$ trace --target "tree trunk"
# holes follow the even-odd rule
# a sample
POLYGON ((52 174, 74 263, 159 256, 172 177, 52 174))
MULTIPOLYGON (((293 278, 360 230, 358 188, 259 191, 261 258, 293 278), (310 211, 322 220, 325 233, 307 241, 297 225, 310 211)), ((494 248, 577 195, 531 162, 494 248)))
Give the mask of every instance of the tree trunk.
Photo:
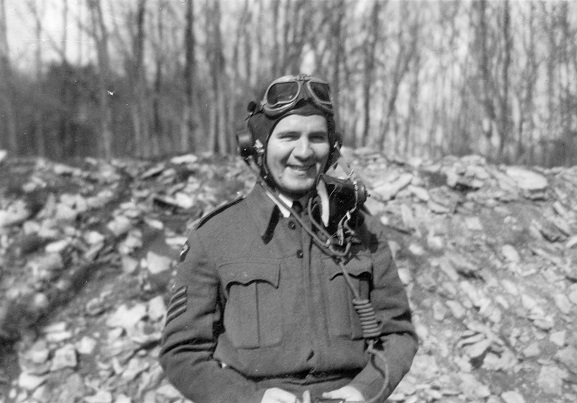
MULTIPOLYGON (((279 36, 279 16, 280 0, 272 0, 272 42, 273 40, 272 47, 271 59, 272 61, 272 73, 273 77, 277 77, 280 73, 281 68, 282 64, 280 62, 280 48, 281 48, 279 36)), ((283 22, 286 23, 286 18, 283 22)))
POLYGON ((343 45, 344 39, 342 34, 343 26, 343 22, 345 14, 345 5, 344 0, 338 0, 335 10, 336 19, 332 22, 331 36, 333 40, 333 47, 332 51, 333 55, 333 68, 332 85, 333 105, 335 112, 335 120, 338 127, 342 127, 342 115, 340 109, 340 99, 341 83, 340 79, 341 69, 343 62, 344 47, 343 45))
MULTIPOLYGON (((400 24, 397 42, 399 45, 399 52, 392 72, 389 79, 390 87, 388 90, 388 96, 385 120, 384 128, 379 141, 381 149, 385 151, 386 143, 386 138, 391 124, 398 125, 393 121, 396 110, 396 104, 401 84, 406 74, 409 70, 410 63, 418 52, 417 48, 419 31, 419 25, 418 21, 413 21, 409 27, 409 38, 404 37, 403 32, 407 24, 403 20, 400 24)), ((394 142, 397 143, 396 138, 393 138, 394 142)), ((402 8, 405 4, 401 3, 402 8)), ((393 133, 397 132, 395 129, 393 133)))
POLYGON ((363 120, 362 145, 367 146, 370 141, 369 137, 370 125, 370 116, 371 112, 370 107, 372 103, 371 100, 371 89, 374 85, 376 50, 376 45, 379 40, 380 25, 379 18, 381 1, 377 0, 374 0, 373 6, 371 10, 371 15, 370 24, 367 28, 367 45, 365 46, 364 63, 363 101, 363 120))
POLYGON ((63 80, 63 86, 61 94, 61 101, 64 106, 66 114, 61 120, 62 121, 60 134, 62 147, 66 156, 71 156, 76 154, 75 139, 73 138, 72 127, 72 121, 74 116, 75 108, 72 101, 72 89, 71 83, 73 79, 70 72, 70 65, 68 59, 68 38, 69 12, 69 0, 64 0, 64 4, 62 18, 63 23, 62 27, 62 63, 65 76, 63 80))
POLYGON ((482 126, 484 126, 485 135, 490 141, 493 136, 498 134, 493 131, 497 118, 493 98, 495 92, 491 75, 491 71, 488 40, 489 30, 487 24, 487 0, 480 0, 478 3, 479 26, 478 37, 481 43, 480 48, 480 64, 482 79, 482 85, 483 89, 482 98, 482 102, 484 106, 484 111, 486 115, 486 123, 482 126))
POLYGON ((181 131, 180 146, 182 151, 189 150, 197 151, 200 143, 198 136, 204 136, 205 134, 202 130, 198 130, 201 120, 197 112, 198 96, 196 86, 197 67, 196 54, 196 39, 194 30, 195 26, 195 22, 193 1, 189 1, 187 4, 185 33, 185 57, 184 80, 185 103, 184 114, 184 124, 181 131))
POLYGON ((211 83, 210 90, 211 95, 210 112, 210 150, 217 153, 223 154, 228 152, 228 131, 227 122, 226 99, 225 93, 226 89, 225 60, 223 52, 223 45, 220 25, 221 19, 220 0, 207 2, 207 34, 208 42, 207 44, 208 60, 211 67, 210 72, 211 83))
MULTIPOLYGON (((42 87, 43 77, 42 67, 43 68, 42 50, 44 46, 42 39, 43 27, 42 23, 45 3, 43 0, 39 6, 37 1, 29 1, 28 6, 33 15, 35 23, 35 36, 36 40, 35 59, 35 70, 37 83, 39 84, 37 89, 38 93, 37 100, 42 100, 43 85, 42 87)), ((35 145, 35 150, 38 155, 43 157, 46 156, 45 134, 43 128, 42 109, 42 105, 36 105, 33 115, 34 127, 33 133, 35 145)), ((60 158, 64 157, 62 143, 60 147, 53 150, 60 158)), ((65 117, 66 112, 61 112, 61 119, 65 117)))
POLYGON ((501 160, 504 156, 504 148, 508 141, 510 128, 509 121, 509 94, 510 88, 509 77, 509 73, 511 61, 512 45, 512 41, 510 29, 510 7, 509 0, 504 0, 503 25, 504 51, 504 59, 502 69, 503 93, 501 99, 501 111, 500 127, 499 131, 500 137, 498 160, 501 160))
POLYGON ((227 95, 230 91, 227 84, 226 70, 225 65, 226 62, 223 50, 223 45, 221 27, 221 15, 220 0, 215 0, 214 5, 214 36, 215 65, 216 69, 214 77, 216 81, 214 85, 217 100, 216 107, 218 108, 217 119, 218 147, 217 151, 221 154, 226 154, 230 151, 229 131, 227 107, 227 95))
MULTIPOLYGON (((421 60, 420 53, 416 51, 415 61, 412 68, 413 76, 410 88, 409 103, 409 113, 405 122, 404 149, 403 156, 406 158, 410 156, 414 153, 416 145, 416 136, 414 136, 414 127, 419 127, 422 120, 421 120, 419 104, 420 82, 420 76, 421 60)), ((414 30, 413 35, 419 36, 421 24, 418 11, 414 25, 414 30)))
POLYGON ((112 121, 111 112, 109 104, 109 92, 108 83, 110 71, 110 66, 108 44, 108 32, 105 23, 100 0, 88 0, 88 4, 91 13, 92 27, 92 35, 95 42, 97 54, 99 72, 98 77, 99 99, 99 128, 101 137, 100 148, 100 155, 106 159, 112 158, 112 121))
POLYGON ((5 0, 0 0, 0 113, 4 115, 4 119, 0 122, 1 133, 6 133, 6 138, 1 138, 3 145, 10 151, 14 153, 18 152, 16 119, 15 112, 13 108, 13 91, 12 68, 10 60, 10 53, 7 38, 7 26, 5 0))
MULTIPOLYGON (((153 135, 158 141, 160 153, 171 152, 175 151, 182 152, 189 150, 189 145, 181 148, 182 136, 190 136, 189 132, 185 133, 187 122, 187 106, 185 98, 179 97, 183 105, 182 114, 177 122, 178 131, 175 139, 172 135, 172 131, 166 129, 171 126, 170 122, 165 123, 163 117, 162 107, 164 103, 163 95, 164 75, 167 68, 167 56, 165 46, 166 41, 178 42, 176 39, 166 38, 166 29, 170 22, 166 17, 170 10, 169 4, 169 0, 161 0, 156 18, 156 26, 158 37, 158 42, 154 50, 154 79, 151 104, 152 112, 152 131, 153 135)), ((182 78, 184 81, 184 72, 182 78)))
MULTIPOLYGON (((144 29, 146 10, 146 0, 138 0, 134 24, 136 27, 136 32, 132 39, 132 55, 129 62, 130 70, 130 76, 132 91, 131 113, 133 126, 133 139, 135 145, 136 155, 143 157, 147 157, 156 154, 158 150, 157 133, 150 135, 148 123, 147 102, 146 87, 144 69, 144 48, 145 34, 144 29)), ((129 19, 129 24, 134 23, 129 19)))
MULTIPOLYGON (((244 66, 246 73, 246 82, 254 86, 255 84, 255 73, 253 70, 252 59, 253 49, 252 45, 253 41, 251 37, 251 31, 248 24, 244 24, 243 28, 244 38, 245 36, 244 45, 244 66)), ((245 9, 249 11, 248 2, 249 0, 245 0, 245 9)), ((251 15, 247 20, 252 22, 252 12, 251 15)))

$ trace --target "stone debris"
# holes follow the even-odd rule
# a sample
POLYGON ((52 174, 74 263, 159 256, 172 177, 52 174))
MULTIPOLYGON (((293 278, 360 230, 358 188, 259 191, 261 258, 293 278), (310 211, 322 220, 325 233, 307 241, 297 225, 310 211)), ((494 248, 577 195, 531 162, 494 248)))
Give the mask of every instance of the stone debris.
POLYGON ((393 180, 387 180, 378 183, 374 185, 373 191, 376 197, 383 201, 387 201, 395 198, 398 193, 409 185, 413 178, 413 174, 405 173, 400 175, 393 180))
POLYGON ((542 175, 530 170, 518 167, 510 167, 506 169, 506 174, 512 178, 521 190, 534 191, 542 191, 546 189, 548 185, 547 179, 542 175))
POLYGON ((92 355, 97 345, 97 341, 95 339, 88 336, 84 336, 76 345, 76 350, 79 354, 84 355, 92 355))
POLYGON ((526 402, 524 398, 519 392, 515 391, 508 391, 501 394, 501 397, 505 403, 524 403, 526 402))
POLYGON ((23 389, 30 391, 33 391, 45 382, 47 378, 46 376, 38 376, 26 373, 27 372, 22 372, 18 380, 18 386, 23 389))
POLYGON ((158 296, 148 301, 147 313, 151 321, 155 322, 161 320, 164 316, 166 312, 166 305, 162 296, 158 296))
MULTIPOLYGON (((0 263, 5 270, 0 278, 0 339, 16 343, 13 371, 0 370, 0 402, 188 403, 168 382, 157 360, 169 288, 179 252, 190 230, 203 214, 249 190, 255 181, 239 159, 210 156, 180 155, 164 162, 83 160, 76 167, 42 160, 37 164, 5 158, 0 167, 29 173, 21 182, 21 197, 0 193, 0 263)), ((479 156, 447 157, 435 163, 388 161, 373 150, 344 150, 350 164, 366 184, 370 196, 365 206, 388 227, 391 249, 408 293, 421 346, 411 370, 388 401, 410 403, 428 402, 525 403, 537 395, 550 402, 577 401, 577 322, 574 317, 577 300, 577 167, 558 169, 493 166, 479 156)))
POLYGON ((57 371, 66 368, 75 368, 77 365, 77 353, 75 348, 72 344, 68 344, 54 351, 54 355, 52 359, 52 363, 50 371, 57 371))
POLYGON ((538 384, 543 393, 550 395, 559 396, 563 394, 563 382, 568 376, 567 372, 555 366, 550 366, 545 365, 541 369, 537 379, 538 384))
POLYGON ((173 261, 171 258, 164 256, 159 255, 150 251, 147 253, 146 266, 151 274, 157 274, 169 270, 173 261))
POLYGON ((577 375, 577 348, 573 346, 569 346, 565 348, 560 350, 556 353, 555 358, 561 363, 570 371, 577 375))
POLYGON ((507 244, 501 248, 501 252, 505 259, 505 260, 510 262, 517 263, 521 261, 521 258, 518 252, 514 246, 507 244))
POLYGON ((90 396, 84 397, 84 401, 87 403, 112 403, 113 401, 113 397, 111 393, 107 391, 100 390, 95 394, 90 396))

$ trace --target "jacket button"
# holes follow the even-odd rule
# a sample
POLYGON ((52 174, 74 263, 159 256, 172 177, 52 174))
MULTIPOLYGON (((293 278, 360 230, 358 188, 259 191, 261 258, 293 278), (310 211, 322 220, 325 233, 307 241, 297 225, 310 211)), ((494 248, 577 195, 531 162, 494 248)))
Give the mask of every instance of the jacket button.
POLYGON ((303 251, 299 249, 298 251, 297 249, 296 256, 299 258, 303 258, 303 251))
POLYGON ((296 227, 296 225, 294 221, 290 221, 288 224, 289 228, 294 230, 296 227))

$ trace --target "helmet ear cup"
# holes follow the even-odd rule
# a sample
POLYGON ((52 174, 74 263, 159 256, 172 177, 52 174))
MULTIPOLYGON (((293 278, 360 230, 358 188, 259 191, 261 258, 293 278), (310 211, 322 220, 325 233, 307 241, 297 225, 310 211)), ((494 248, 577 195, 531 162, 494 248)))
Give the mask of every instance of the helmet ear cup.
POLYGON ((237 145, 237 149, 239 154, 243 159, 247 159, 251 157, 251 156, 255 156, 254 143, 252 136, 246 128, 236 133, 237 145))

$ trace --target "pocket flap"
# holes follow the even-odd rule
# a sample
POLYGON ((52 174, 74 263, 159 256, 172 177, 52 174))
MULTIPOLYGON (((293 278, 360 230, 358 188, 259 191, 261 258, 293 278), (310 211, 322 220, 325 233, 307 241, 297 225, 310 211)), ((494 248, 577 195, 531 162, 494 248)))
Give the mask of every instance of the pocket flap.
POLYGON ((218 268, 219 275, 221 276, 225 290, 232 284, 235 283, 247 285, 255 281, 264 281, 278 288, 280 275, 280 266, 278 261, 264 263, 260 262, 256 263, 252 262, 232 263, 223 265, 218 268))

